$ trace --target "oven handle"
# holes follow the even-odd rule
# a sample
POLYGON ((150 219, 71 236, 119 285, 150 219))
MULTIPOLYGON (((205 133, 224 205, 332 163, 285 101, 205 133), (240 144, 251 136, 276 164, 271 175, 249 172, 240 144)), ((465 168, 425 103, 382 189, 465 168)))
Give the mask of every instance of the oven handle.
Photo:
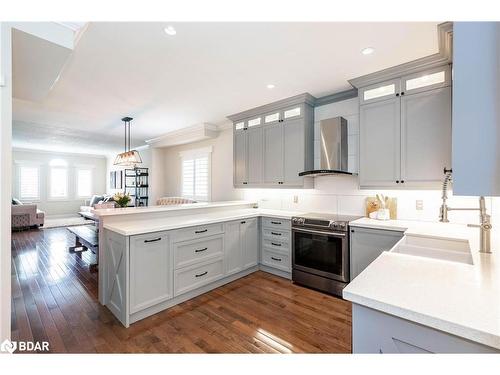
POLYGON ((346 237, 346 233, 334 232, 329 232, 313 230, 308 229, 296 228, 292 228, 292 231, 303 232, 305 233, 320 234, 335 237, 346 237))

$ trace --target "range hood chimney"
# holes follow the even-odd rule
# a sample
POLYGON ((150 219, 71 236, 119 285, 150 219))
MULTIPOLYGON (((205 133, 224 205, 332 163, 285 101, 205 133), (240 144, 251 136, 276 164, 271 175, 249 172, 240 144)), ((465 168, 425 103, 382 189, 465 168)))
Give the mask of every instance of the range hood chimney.
POLYGON ((320 121, 320 169, 306 171, 299 173, 299 176, 311 176, 335 174, 343 174, 352 175, 353 173, 349 172, 348 161, 348 137, 347 120, 342 117, 337 117, 320 121))

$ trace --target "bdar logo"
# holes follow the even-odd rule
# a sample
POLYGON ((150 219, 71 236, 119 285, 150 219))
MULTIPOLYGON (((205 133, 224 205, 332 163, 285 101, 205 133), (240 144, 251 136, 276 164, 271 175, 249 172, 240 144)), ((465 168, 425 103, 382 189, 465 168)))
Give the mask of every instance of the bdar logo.
POLYGON ((10 340, 6 339, 0 345, 0 351, 3 352, 8 352, 12 354, 16 349, 17 345, 16 342, 11 342, 10 340))

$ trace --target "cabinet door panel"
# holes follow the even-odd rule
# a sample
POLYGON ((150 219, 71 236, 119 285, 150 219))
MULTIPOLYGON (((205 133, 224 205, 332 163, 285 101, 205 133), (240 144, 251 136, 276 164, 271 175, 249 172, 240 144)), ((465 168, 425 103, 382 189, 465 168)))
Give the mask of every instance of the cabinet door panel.
POLYGON ((233 221, 225 224, 224 244, 224 248, 225 254, 224 253, 225 267, 225 274, 228 275, 238 272, 242 270, 242 248, 240 240, 240 221, 233 221))
POLYGON ((400 186, 395 182, 400 180, 400 145, 401 141, 400 136, 400 100, 398 96, 392 99, 360 106, 360 184, 362 187, 385 186, 389 187, 400 186))
POLYGON ((234 134, 234 185, 242 185, 247 182, 247 130, 237 130, 234 134))
POLYGON ((350 279, 352 280, 360 273, 384 251, 390 250, 403 236, 403 232, 384 230, 380 230, 360 228, 352 228, 350 234, 350 279))
POLYGON ((243 220, 241 225, 242 243, 242 264, 244 269, 254 266, 258 264, 259 245, 258 222, 257 218, 243 220))
POLYGON ((401 178, 405 184, 422 185, 434 183, 438 186, 442 180, 444 166, 451 168, 451 87, 446 87, 401 97, 401 133, 402 146, 401 153, 402 157, 401 172, 401 178))
POLYGON ((264 127, 264 183, 275 184, 283 180, 283 142, 282 123, 277 123, 279 124, 268 125, 264 127))
POLYGON ((130 242, 130 313, 136 312, 171 298, 173 297, 172 272, 173 266, 171 262, 170 252, 169 236, 163 233, 157 234, 154 233, 150 235, 141 235, 131 237, 130 242))
POLYGON ((258 127, 256 128, 251 128, 247 130, 248 136, 248 148, 247 152, 248 158, 248 184, 258 184, 262 183, 263 167, 263 127, 258 127))
POLYGON ((297 119, 293 120, 288 120, 283 123, 283 140, 284 156, 283 160, 284 164, 283 177, 283 181, 285 185, 301 185, 303 178, 298 176, 298 173, 304 171, 305 159, 304 120, 302 119, 297 119))

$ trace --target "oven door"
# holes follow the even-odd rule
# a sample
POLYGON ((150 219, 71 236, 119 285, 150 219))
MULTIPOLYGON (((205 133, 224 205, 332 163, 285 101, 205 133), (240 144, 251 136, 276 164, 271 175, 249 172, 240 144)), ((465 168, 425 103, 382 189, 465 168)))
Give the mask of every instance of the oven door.
POLYGON ((348 272, 349 268, 348 259, 348 248, 347 233, 339 232, 328 232, 316 230, 297 228, 292 228, 293 237, 292 238, 292 260, 293 268, 299 270, 320 276, 344 282, 349 282, 349 277, 348 272))

